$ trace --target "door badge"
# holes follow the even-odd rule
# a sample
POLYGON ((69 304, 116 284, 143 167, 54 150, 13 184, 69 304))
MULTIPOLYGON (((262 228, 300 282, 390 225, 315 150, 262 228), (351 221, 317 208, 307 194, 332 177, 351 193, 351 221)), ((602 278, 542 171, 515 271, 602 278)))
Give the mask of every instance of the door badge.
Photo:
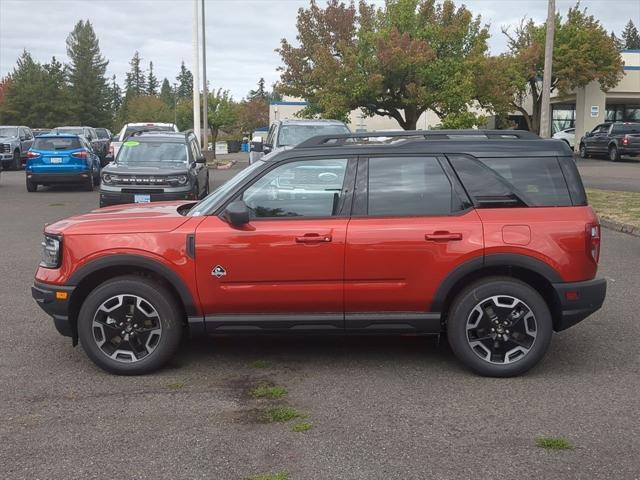
POLYGON ((224 276, 226 276, 227 272, 226 271, 222 266, 218 265, 217 265, 211 270, 211 275, 217 277, 215 278, 220 278, 224 276))

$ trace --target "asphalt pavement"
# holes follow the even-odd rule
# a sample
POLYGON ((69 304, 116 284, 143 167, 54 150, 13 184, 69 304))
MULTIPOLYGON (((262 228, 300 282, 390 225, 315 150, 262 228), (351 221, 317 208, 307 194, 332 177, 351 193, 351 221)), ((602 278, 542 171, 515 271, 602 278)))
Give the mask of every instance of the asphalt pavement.
POLYGON ((584 183, 586 187, 608 190, 626 191, 633 192, 640 192, 640 157, 625 157, 621 160, 617 162, 613 162, 601 159, 582 159, 576 157, 578 167, 584 183))
MULTIPOLYGON (((471 374, 458 363, 445 342, 419 337, 338 338, 254 337, 185 340, 176 359, 160 372, 142 377, 115 377, 100 370, 89 361, 81 349, 56 332, 50 319, 37 307, 30 294, 33 273, 39 260, 43 224, 98 208, 98 194, 69 189, 49 189, 27 194, 24 184, 24 172, 3 172, 0 182, 0 417, 0 479, 242 479, 254 475, 288 471, 290 479, 496 479, 500 478, 571 479, 640 479, 640 320, 640 238, 604 230, 600 273, 608 279, 608 297, 602 310, 574 328, 555 336, 543 362, 525 376, 509 379, 488 379, 471 374), (291 431, 296 419, 287 423, 266 423, 262 411, 275 405, 295 408, 312 427, 306 432, 291 431), (289 394, 278 400, 253 399, 248 391, 263 383, 284 386, 289 394), (566 438, 575 448, 568 450, 543 450, 534 444, 540 436, 566 438)), ((216 185, 247 164, 241 162, 229 171, 213 170, 216 185)))

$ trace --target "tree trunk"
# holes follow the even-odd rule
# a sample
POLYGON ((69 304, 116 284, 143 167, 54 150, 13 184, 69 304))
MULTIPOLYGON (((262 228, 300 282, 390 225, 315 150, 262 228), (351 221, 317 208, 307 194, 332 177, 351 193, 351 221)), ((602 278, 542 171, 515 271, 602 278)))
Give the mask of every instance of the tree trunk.
POLYGON ((415 105, 410 105, 412 106, 408 106, 404 109, 405 121, 402 127, 406 130, 416 130, 418 118, 419 116, 415 105))

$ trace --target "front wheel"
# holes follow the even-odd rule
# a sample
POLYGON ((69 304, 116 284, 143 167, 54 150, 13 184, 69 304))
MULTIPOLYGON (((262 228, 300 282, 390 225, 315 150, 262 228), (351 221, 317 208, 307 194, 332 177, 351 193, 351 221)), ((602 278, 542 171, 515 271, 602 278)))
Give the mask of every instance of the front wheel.
POLYGON ((613 145, 609 147, 609 159, 614 162, 620 161, 620 157, 618 149, 615 145, 613 145))
POLYGON ((105 282, 90 293, 81 307, 78 318, 78 336, 84 350, 96 365, 109 372, 121 375, 134 375, 147 374, 160 368, 173 356, 179 344, 182 334, 181 313, 172 295, 162 286, 150 280, 135 276, 122 276, 105 282))
POLYGON ((13 161, 12 168, 17 171, 21 169, 22 165, 20 153, 17 149, 13 155, 13 161))
POLYGON ((544 355, 550 342, 553 328, 551 315, 547 304, 537 291, 521 281, 507 277, 491 277, 476 282, 463 290, 456 298, 449 312, 447 327, 448 340, 455 354, 468 368, 481 375, 495 377, 507 377, 519 375, 527 371, 537 364, 544 355))

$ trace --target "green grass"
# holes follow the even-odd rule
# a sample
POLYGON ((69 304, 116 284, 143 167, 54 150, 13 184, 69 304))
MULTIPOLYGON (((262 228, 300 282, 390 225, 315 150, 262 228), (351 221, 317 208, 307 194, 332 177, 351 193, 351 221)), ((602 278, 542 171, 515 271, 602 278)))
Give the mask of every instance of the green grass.
POLYGON ((279 473, 269 474, 264 474, 247 477, 245 480, 289 480, 289 474, 286 472, 277 472, 279 473))
POLYGON ((590 204, 601 218, 607 219, 632 225, 636 227, 640 228, 640 192, 623 192, 595 189, 587 189, 587 195, 590 204))
POLYGON ((541 448, 552 450, 564 450, 573 449, 572 444, 567 440, 563 438, 557 437, 538 437, 535 441, 537 446, 541 448))
POLYGON ((49 206, 56 207, 61 206, 65 206, 65 204, 63 203, 50 203, 49 206))
POLYGON ((184 383, 176 382, 177 383, 172 383, 166 384, 166 389, 174 391, 182 389, 185 385, 184 383))
POLYGON ((286 422, 293 419, 303 417, 302 413, 291 407, 273 407, 265 410, 264 412, 266 420, 270 422, 286 422))
POLYGON ((307 422, 297 422, 299 423, 295 423, 292 427, 291 430, 295 432, 304 432, 309 430, 312 428, 312 424, 307 422))
POLYGON ((289 393, 286 388, 281 386, 276 386, 263 384, 251 390, 250 395, 255 398, 269 398, 273 399, 277 398, 281 398, 289 393))
POLYGON ((269 361, 265 360, 256 360, 250 364, 250 367, 260 369, 268 368, 272 365, 269 361))

